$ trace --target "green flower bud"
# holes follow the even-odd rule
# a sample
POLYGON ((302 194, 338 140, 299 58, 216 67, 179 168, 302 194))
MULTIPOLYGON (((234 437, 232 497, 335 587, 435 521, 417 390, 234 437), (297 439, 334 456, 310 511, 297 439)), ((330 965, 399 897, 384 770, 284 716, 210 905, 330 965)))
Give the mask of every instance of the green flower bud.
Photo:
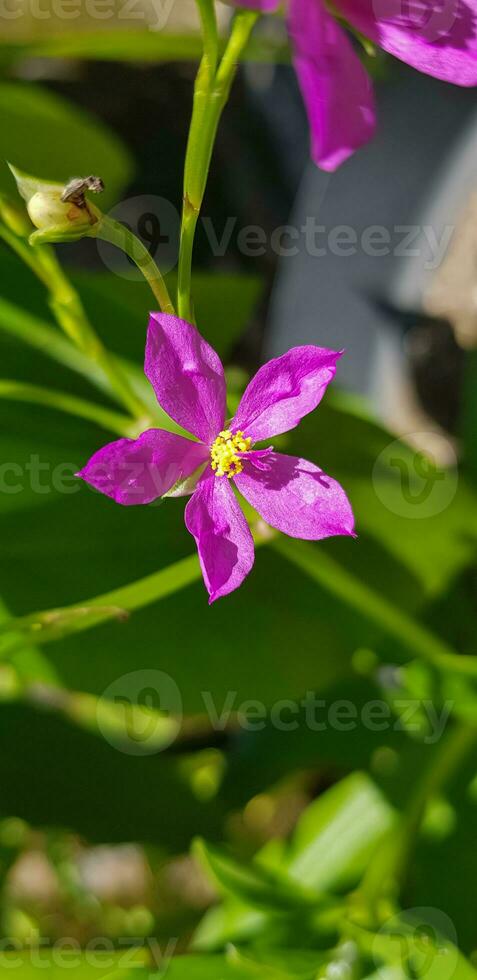
POLYGON ((4 194, 0 194, 0 219, 6 227, 18 237, 28 237, 31 233, 31 223, 25 209, 14 202, 4 194))
POLYGON ((62 242, 75 241, 86 236, 95 236, 96 227, 101 218, 101 212, 86 200, 84 193, 88 188, 97 191, 102 189, 102 182, 97 178, 74 179, 68 185, 44 181, 25 174, 9 165, 16 182, 19 192, 25 201, 30 219, 37 231, 29 236, 30 245, 45 242, 62 242))

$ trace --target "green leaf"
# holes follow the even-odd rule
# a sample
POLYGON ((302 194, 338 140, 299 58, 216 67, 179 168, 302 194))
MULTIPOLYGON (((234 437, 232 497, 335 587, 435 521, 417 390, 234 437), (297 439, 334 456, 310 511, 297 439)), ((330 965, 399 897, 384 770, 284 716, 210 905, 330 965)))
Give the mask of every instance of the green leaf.
MULTIPOLYGON (((179 956, 172 959, 168 966, 167 976, 168 980, 250 980, 250 975, 248 971, 232 963, 224 956, 190 955, 192 956, 179 956)), ((155 980, 154 973, 150 980, 155 980)), ((160 980, 160 976, 156 979, 160 980)))
MULTIPOLYGON (((125 280, 107 273, 86 273, 78 271, 73 276, 73 281, 79 290, 92 320, 108 345, 122 355, 143 365, 148 314, 154 303, 148 284, 125 280)), ((248 324, 261 296, 263 287, 260 278, 249 275, 199 273, 194 276, 194 290, 197 318, 202 332, 224 361, 229 357, 234 346, 248 324)), ((166 278, 172 296, 176 288, 176 275, 172 273, 166 278)))
POLYGON ((65 973, 72 980, 108 980, 131 980, 135 977, 139 980, 148 980, 150 974, 148 970, 140 968, 140 964, 143 960, 142 952, 136 954, 129 951, 103 953, 96 949, 86 953, 67 942, 64 947, 60 943, 51 949, 44 946, 37 950, 8 952, 2 951, 0 966, 0 978, 6 978, 17 975, 22 980, 37 980, 47 974, 49 980, 63 980, 65 973))
POLYGON ((322 890, 340 889, 358 880, 376 846, 393 824, 395 815, 384 797, 365 773, 355 773, 331 788, 308 807, 300 819, 293 837, 289 855, 286 861, 286 868, 290 876, 310 887, 322 890))
POLYGON ((458 949, 456 928, 450 918, 438 908, 425 906, 396 914, 385 922, 379 933, 372 935, 356 928, 353 933, 357 942, 371 954, 376 963, 380 960, 391 967, 398 967, 404 975, 429 980, 476 980, 477 971, 458 949))
POLYGON ((232 946, 227 955, 229 962, 249 972, 250 977, 256 977, 264 980, 316 980, 320 967, 327 962, 327 956, 316 951, 285 949, 276 950, 268 949, 262 951, 244 952, 232 946))
MULTIPOLYGON (((4 81, 0 86, 0 157, 9 160, 23 171, 51 181, 65 182, 73 176, 97 174, 104 180, 106 189, 101 201, 102 206, 106 211, 119 198, 132 173, 132 164, 127 152, 118 138, 101 123, 60 97, 36 85, 4 81)), ((14 182, 6 167, 0 168, 0 190, 13 194, 14 182)))
MULTIPOLYGON (((115 31, 107 30, 95 33, 77 31, 73 33, 63 31, 57 36, 40 40, 35 36, 29 43, 4 45, 4 54, 10 54, 11 58, 20 57, 70 58, 96 60, 151 61, 155 63, 159 62, 199 60, 202 52, 202 42, 198 33, 179 34, 160 30, 126 31, 120 29, 115 31)), ((280 40, 256 37, 251 40, 245 53, 246 60, 268 63, 289 62, 289 47, 280 40)))
MULTIPOLYGON (((276 856, 275 873, 283 883, 293 882, 323 898, 332 891, 341 892, 344 888, 357 884, 377 846, 393 825, 395 817, 393 810, 370 778, 364 773, 354 773, 329 789, 305 810, 298 823, 288 848, 276 856)), ((194 947, 203 950, 217 950, 230 942, 239 943, 250 941, 269 934, 276 938, 270 915, 259 918, 251 906, 261 908, 253 893, 261 894, 259 884, 241 887, 240 874, 210 863, 216 879, 235 898, 226 900, 221 908, 210 910, 200 924, 194 938, 194 947)), ((293 918, 291 906, 289 910, 290 919, 289 936, 294 935, 296 943, 302 929, 304 939, 315 931, 317 926, 308 928, 302 910, 300 922, 293 918)), ((266 858, 266 851, 257 854, 254 866, 254 877, 259 867, 264 875, 265 868, 262 863, 266 858)), ((268 913, 273 909, 269 901, 268 913)))
POLYGON ((222 892, 259 909, 272 910, 276 912, 310 908, 318 904, 318 895, 279 874, 274 874, 257 864, 248 864, 240 863, 221 850, 202 841, 197 841, 194 848, 195 856, 207 870, 222 892))

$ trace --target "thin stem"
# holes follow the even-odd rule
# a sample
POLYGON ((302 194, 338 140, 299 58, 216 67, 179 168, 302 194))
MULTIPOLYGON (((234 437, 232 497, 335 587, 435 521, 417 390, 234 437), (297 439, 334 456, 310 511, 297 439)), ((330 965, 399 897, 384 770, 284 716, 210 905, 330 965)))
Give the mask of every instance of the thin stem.
POLYGON ((202 23, 204 44, 204 53, 199 69, 195 86, 193 111, 188 143, 184 179, 184 193, 178 279, 178 310, 181 317, 193 321, 194 315, 191 294, 192 262, 196 228, 203 202, 218 125, 228 99, 240 57, 250 37, 252 29, 258 18, 258 14, 250 11, 237 11, 231 34, 222 60, 217 70, 218 49, 217 29, 211 0, 198 0, 202 23))
MULTIPOLYGON (((41 645, 58 640, 68 635, 90 629, 112 620, 123 621, 133 612, 163 599, 201 579, 200 564, 195 554, 170 565, 151 575, 102 595, 72 606, 34 613, 7 623, 0 623, 0 658, 8 658, 12 653, 10 645, 12 634, 19 634, 23 643, 27 637, 37 645, 41 645)), ((252 529, 255 546, 259 547, 269 543, 271 533, 264 534, 254 526, 252 529)))
MULTIPOLYGON (((81 351, 75 348, 68 338, 56 330, 48 323, 7 301, 0 296, 0 330, 19 341, 27 344, 44 355, 84 378, 99 390, 115 398, 117 402, 121 402, 117 392, 113 390, 111 381, 101 365, 91 360, 81 351)), ((145 407, 145 414, 136 422, 136 436, 149 425, 156 424, 160 427, 183 434, 183 430, 167 416, 160 408, 141 368, 137 365, 111 354, 111 358, 128 377, 134 390, 145 407)))
POLYGON ((148 413, 144 403, 135 393, 126 375, 116 361, 104 346, 91 325, 85 312, 78 294, 65 274, 52 248, 47 245, 31 246, 0 224, 0 235, 6 243, 29 267, 50 293, 50 307, 60 327, 86 357, 98 365, 109 379, 112 388, 121 402, 132 414, 134 418, 141 419, 148 413))
POLYGON ((135 434, 135 425, 128 416, 123 416, 104 407, 70 395, 66 393, 21 382, 6 380, 0 380, 0 398, 41 405, 70 414, 95 423, 107 430, 123 436, 130 436, 135 434))
POLYGON ((403 815, 401 825, 397 832, 395 828, 386 838, 369 867, 356 898, 358 902, 363 900, 370 910, 376 909, 380 899, 385 899, 404 884, 414 849, 428 804, 443 789, 456 773, 477 741, 477 727, 460 724, 453 728, 437 749, 423 778, 418 781, 414 792, 403 815))
POLYGON ((42 282, 47 289, 49 285, 46 273, 38 259, 38 249, 31 247, 26 240, 20 238, 4 225, 0 223, 0 237, 8 246, 31 270, 42 282))
POLYGON ((400 643, 412 657, 420 657, 442 672, 452 671, 471 676, 477 676, 477 657, 457 654, 455 650, 428 629, 383 596, 358 579, 322 550, 318 551, 310 544, 279 535, 272 542, 273 547, 348 607, 366 618, 400 643))
POLYGON ((91 325, 82 304, 78 294, 67 277, 53 250, 41 246, 36 248, 40 255, 40 260, 47 277, 51 296, 50 303, 52 311, 63 330, 83 353, 92 361, 99 365, 110 382, 112 389, 134 418, 140 420, 149 414, 144 402, 135 392, 126 374, 113 356, 104 345, 91 325))
POLYGON ((214 0, 197 0, 202 29, 203 47, 203 63, 200 67, 204 74, 208 73, 212 82, 215 75, 219 54, 219 40, 214 0))
POLYGON ((140 240, 125 226, 104 214, 98 224, 96 236, 100 239, 116 246, 132 259, 148 283, 163 312, 175 315, 175 310, 162 274, 147 249, 140 240))

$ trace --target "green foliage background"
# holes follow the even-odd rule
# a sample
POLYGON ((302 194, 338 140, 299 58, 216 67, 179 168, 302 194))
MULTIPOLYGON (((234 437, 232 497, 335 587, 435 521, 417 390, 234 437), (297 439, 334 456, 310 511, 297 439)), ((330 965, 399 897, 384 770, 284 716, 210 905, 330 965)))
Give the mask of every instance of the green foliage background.
MULTIPOLYGON (((415 521, 382 504, 402 494, 398 470, 374 464, 394 437, 368 416, 367 410, 336 391, 297 430, 280 439, 280 449, 315 460, 345 485, 356 511, 359 541, 335 540, 315 545, 273 540, 258 549, 255 571, 237 594, 209 609, 183 520, 183 500, 127 511, 79 486, 71 492, 0 494, 0 589, 5 632, 0 635, 0 819, 17 818, 35 828, 62 828, 93 843, 141 842, 158 863, 191 849, 218 891, 219 901, 200 922, 168 922, 174 936, 182 928, 193 954, 168 964, 169 980, 241 980, 255 976, 272 980, 419 976, 463 980, 475 973, 469 958, 477 944, 473 897, 477 870, 474 729, 477 724, 475 569, 477 518, 475 484, 465 453, 454 498, 440 514, 415 521), (111 703, 109 721, 114 738, 108 740, 99 721, 104 692, 118 677, 149 668, 171 674, 180 690, 185 717, 175 745, 139 758, 117 750, 124 713, 111 703), (350 700, 358 712, 375 699, 388 703, 392 724, 378 733, 359 721, 353 733, 330 728, 318 735, 301 716, 292 732, 278 731, 269 718, 261 731, 244 731, 233 722, 219 738, 204 718, 204 691, 220 711, 232 690, 234 706, 257 699, 270 711, 280 698, 300 701, 309 690, 328 703, 350 700), (136 592, 127 623, 105 614, 34 632, 34 611, 84 605, 160 570, 155 602, 136 592), (259 798, 277 802, 298 789, 310 799, 291 835, 275 834, 269 843, 231 833, 231 818, 259 798), (424 705, 430 702, 439 714, 450 700, 453 710, 443 738, 431 744, 424 705), (401 718, 400 702, 411 699, 418 705, 411 721, 401 718), (405 871, 396 889, 397 861, 405 854, 405 871), (461 767, 449 764, 462 748, 469 750, 461 767)), ((194 48, 194 38, 133 37, 130 49, 123 36, 80 37, 5 46, 5 76, 0 85, 0 153, 28 172, 59 180, 77 173, 101 172, 107 187, 106 208, 122 197, 134 168, 128 152, 104 125, 39 86, 12 81, 10 66, 29 53, 122 57, 173 58, 194 48)), ((6 244, 0 251, 0 359, 2 375, 109 404, 108 394, 96 388, 53 321, 46 290, 6 244)), ((0 461, 24 466, 33 454, 52 467, 67 462, 78 468, 106 439, 100 427, 41 407, 4 400, 0 428, 0 461)), ((76 271, 71 278, 100 337, 139 378, 150 298, 146 285, 127 283, 107 273, 76 271)), ((196 275, 197 318, 205 335, 233 369, 232 353, 261 296, 262 284, 252 277, 196 275)), ((118 952, 117 961, 69 969, 71 978, 152 976, 150 966, 126 967, 118 952)), ((40 974, 26 952, 15 974, 26 980, 40 974)), ((0 868, 6 876, 15 848, 3 843, 0 868)), ((1 169, 0 189, 14 196, 13 179, 1 169)), ((413 473, 414 452, 403 448, 400 453, 413 473)), ((8 936, 8 901, 3 897, 3 931, 8 936)), ((49 966, 48 977, 64 976, 64 968, 49 966)))

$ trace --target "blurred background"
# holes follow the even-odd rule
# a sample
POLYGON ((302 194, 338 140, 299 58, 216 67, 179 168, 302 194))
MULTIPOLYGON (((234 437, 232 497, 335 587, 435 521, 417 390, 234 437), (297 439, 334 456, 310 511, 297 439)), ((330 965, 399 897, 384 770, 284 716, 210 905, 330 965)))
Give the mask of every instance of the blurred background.
MULTIPOLYGON (((289 836, 307 805, 353 770, 366 770, 395 808, 404 805, 411 774, 417 781, 433 748, 427 713, 380 732, 361 726, 351 739, 344 731, 277 730, 268 713, 282 698, 300 700, 310 689, 331 704, 338 696, 360 706, 378 698, 432 698, 439 712, 450 698, 454 709, 473 718, 477 704, 472 686, 450 692, 431 666, 421 667, 400 637, 385 630, 387 607, 414 618, 460 654, 475 654, 476 616, 477 252, 477 105, 474 91, 446 85, 381 56, 367 59, 376 83, 380 121, 377 139, 331 176, 309 163, 308 129, 280 18, 260 23, 219 132, 196 250, 195 286, 200 327, 228 364, 230 381, 238 392, 261 361, 302 342, 345 349, 335 392, 301 430, 280 443, 320 463, 347 487, 358 515, 359 542, 333 541, 320 546, 324 570, 311 578, 296 564, 264 548, 244 589, 210 612, 199 583, 135 614, 126 625, 114 622, 45 647, 22 645, 0 663, 0 933, 14 946, 70 939, 82 946, 102 937, 114 947, 151 937, 184 952, 202 916, 218 895, 189 851, 194 837, 228 841, 244 860, 272 839, 289 836), (264 730, 244 730, 239 708, 252 700, 266 707, 264 730), (336 585, 341 571, 370 591, 348 603, 336 585), (179 720, 173 736, 156 721, 167 708, 168 677, 178 694, 169 714, 179 720), (389 603, 377 620, 370 596, 389 603), (145 730, 143 750, 132 736, 145 730)), ((174 284, 184 157, 199 44, 193 1, 77 4, 8 0, 0 13, 0 157, 37 176, 58 180, 98 172, 107 186, 101 206, 135 230, 174 284)), ((85 601, 191 554, 180 501, 126 513, 76 485, 70 476, 105 439, 101 429, 42 408, 3 401, 0 428, 0 565, 1 619, 85 601)), ((467 954, 477 949, 475 914, 465 890, 475 888, 475 772, 429 818, 408 886, 411 905, 433 905, 449 914, 467 954)), ((4 239, 0 246, 0 374, 89 397, 89 381, 51 357, 40 327, 52 322, 47 294, 4 239)), ((56 250, 102 338, 122 357, 141 364, 150 298, 135 269, 114 249, 86 240, 56 250)), ((0 191, 15 198, 14 183, 0 162, 0 191)), ((218 3, 224 31, 231 11, 218 3)))

